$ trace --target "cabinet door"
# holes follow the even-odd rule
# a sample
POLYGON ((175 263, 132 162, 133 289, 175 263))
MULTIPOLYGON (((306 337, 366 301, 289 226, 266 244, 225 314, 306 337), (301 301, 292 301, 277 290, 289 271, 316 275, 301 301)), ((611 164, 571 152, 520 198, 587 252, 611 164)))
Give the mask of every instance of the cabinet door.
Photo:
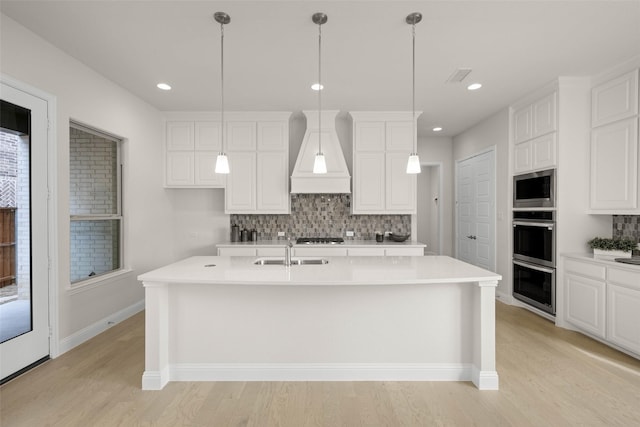
POLYGON ((194 132, 195 130, 194 146, 195 150, 204 151, 210 151, 221 152, 221 123, 217 122, 195 122, 194 132))
POLYGON ((252 151, 256 150, 256 122, 241 121, 233 122, 226 122, 227 131, 226 150, 230 152, 243 151, 252 151))
POLYGON ((590 203, 592 209, 638 209, 638 118, 632 118, 599 127, 592 130, 591 147, 591 164, 590 203))
POLYGON ((518 174, 527 172, 531 171, 533 167, 532 150, 532 145, 530 141, 516 144, 514 148, 514 174, 518 174))
POLYGON ((532 137, 537 137, 552 132, 556 130, 556 95, 555 92, 534 103, 532 109, 533 118, 532 137))
POLYGON ((178 121, 174 122, 166 122, 166 147, 168 151, 188 151, 194 149, 194 122, 186 121, 178 121))
POLYGON ((354 183, 354 200, 353 213, 382 212, 385 208, 385 156, 384 152, 355 152, 354 183))
POLYGON ((230 172, 227 176, 227 182, 225 194, 225 213, 255 213, 256 207, 256 152, 234 152, 229 154, 230 172))
POLYGON ((408 214, 416 212, 416 174, 406 174, 406 167, 408 156, 406 152, 399 152, 395 153, 386 153, 386 185, 385 204, 387 212, 404 213, 408 214))
POLYGON ((354 131, 355 135, 354 140, 354 149, 357 151, 385 151, 385 123, 381 121, 377 122, 354 122, 354 131))
POLYGON ((290 196, 288 186, 288 156, 283 152, 274 151, 272 152, 261 152, 257 154, 257 213, 281 213, 285 214, 289 213, 289 205, 290 196))
POLYGON ((532 112, 533 110, 531 105, 527 106, 514 111, 512 119, 513 121, 513 130, 514 134, 513 139, 516 144, 526 141, 532 138, 532 112))
POLYGON ((388 248, 384 250, 386 256, 424 256, 424 248, 388 248))
POLYGON ((531 146, 532 168, 534 170, 551 168, 556 166, 556 133, 553 132, 534 139, 530 141, 531 146))
POLYGON ((385 256, 385 248, 371 248, 367 247, 365 248, 348 248, 347 252, 348 256, 385 256))
POLYGON ((347 248, 319 247, 297 247, 297 245, 294 249, 294 255, 299 257, 300 256, 347 256, 347 248))
POLYGON ((566 317, 569 322, 589 333, 602 338, 605 338, 605 282, 570 274, 565 275, 566 303, 566 317))
POLYGON ((194 185, 194 155, 193 151, 186 152, 182 151, 166 152, 166 186, 179 186, 194 185))
POLYGON ((408 154, 414 151, 413 144, 415 136, 413 132, 412 122, 408 121, 388 121, 386 124, 386 151, 399 151, 408 154))
POLYGON ((638 114, 638 69, 609 81, 592 89, 592 126, 595 127, 633 116, 638 114))
MULTIPOLYGON (((640 291, 608 283, 607 288, 607 339, 613 343, 639 354, 640 354, 640 291)), ((640 277, 638 277, 638 283, 640 283, 640 277)))
POLYGON ((217 152, 201 151, 203 152, 195 152, 194 157, 195 175, 194 184, 198 186, 214 188, 224 188, 226 175, 224 174, 219 174, 215 173, 215 166, 217 158, 217 152))
POLYGON ((260 151, 284 151, 288 149, 288 136, 287 123, 281 122, 257 122, 257 149, 260 151))

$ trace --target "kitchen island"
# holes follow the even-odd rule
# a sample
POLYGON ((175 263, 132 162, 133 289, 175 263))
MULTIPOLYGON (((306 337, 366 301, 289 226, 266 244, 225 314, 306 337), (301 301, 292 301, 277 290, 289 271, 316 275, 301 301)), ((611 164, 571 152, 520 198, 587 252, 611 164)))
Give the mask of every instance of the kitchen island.
MULTIPOLYGON (((256 257, 207 256, 190 258, 141 275, 146 297, 145 370, 142 377, 142 389, 160 390, 170 381, 454 381, 471 381, 481 390, 498 390, 498 377, 495 367, 495 288, 502 276, 446 256, 402 257, 325 257, 327 264, 295 265, 256 265, 256 257)), ((263 263, 274 258, 261 258, 263 263)))

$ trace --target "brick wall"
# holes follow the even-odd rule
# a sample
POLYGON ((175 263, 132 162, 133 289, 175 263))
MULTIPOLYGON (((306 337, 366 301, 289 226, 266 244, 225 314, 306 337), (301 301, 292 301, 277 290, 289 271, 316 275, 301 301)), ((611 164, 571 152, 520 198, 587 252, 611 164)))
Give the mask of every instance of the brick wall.
MULTIPOLYGON (((117 144, 112 141, 78 129, 70 128, 70 215, 117 214, 117 144)), ((119 240, 120 236, 119 221, 73 220, 71 224, 70 249, 71 263, 71 281, 75 282, 119 268, 119 240)))

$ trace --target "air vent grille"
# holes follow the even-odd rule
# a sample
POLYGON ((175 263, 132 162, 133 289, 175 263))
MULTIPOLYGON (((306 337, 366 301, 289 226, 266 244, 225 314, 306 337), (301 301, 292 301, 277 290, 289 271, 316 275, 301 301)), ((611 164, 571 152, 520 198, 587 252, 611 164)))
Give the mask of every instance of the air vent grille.
POLYGON ((446 83, 459 83, 461 82, 471 73, 472 69, 466 68, 462 68, 455 70, 449 77, 446 81, 446 83))

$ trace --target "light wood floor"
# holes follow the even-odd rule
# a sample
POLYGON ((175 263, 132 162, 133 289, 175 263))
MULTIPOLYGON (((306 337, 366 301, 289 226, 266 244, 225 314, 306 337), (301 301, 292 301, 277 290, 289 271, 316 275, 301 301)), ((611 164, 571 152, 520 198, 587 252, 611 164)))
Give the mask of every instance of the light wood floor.
POLYGON ((140 386, 144 363, 144 317, 141 313, 114 327, 94 339, 6 384, 0 390, 0 426, 235 426, 493 426, 640 426, 640 362, 577 333, 557 328, 547 321, 525 310, 497 303, 497 369, 500 376, 500 391, 479 391, 470 383, 424 382, 309 382, 265 383, 259 382, 171 383, 161 391, 141 391, 140 386))

